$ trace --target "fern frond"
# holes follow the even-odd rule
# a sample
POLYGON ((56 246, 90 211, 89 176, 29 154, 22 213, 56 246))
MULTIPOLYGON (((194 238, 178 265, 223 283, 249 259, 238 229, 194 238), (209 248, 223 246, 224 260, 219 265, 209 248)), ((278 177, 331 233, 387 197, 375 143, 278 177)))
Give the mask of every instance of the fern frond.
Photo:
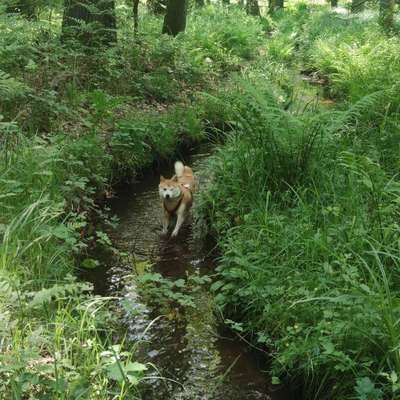
POLYGON ((336 117, 333 121, 329 131, 331 133, 337 133, 342 132, 349 126, 355 126, 366 120, 379 120, 384 117, 388 107, 395 104, 400 104, 399 85, 397 84, 390 88, 374 92, 365 96, 354 104, 347 110, 341 113, 336 113, 336 117))
POLYGON ((0 97, 4 100, 11 100, 17 97, 23 96, 27 93, 28 89, 26 85, 20 82, 8 74, 1 70, 0 71, 0 97))

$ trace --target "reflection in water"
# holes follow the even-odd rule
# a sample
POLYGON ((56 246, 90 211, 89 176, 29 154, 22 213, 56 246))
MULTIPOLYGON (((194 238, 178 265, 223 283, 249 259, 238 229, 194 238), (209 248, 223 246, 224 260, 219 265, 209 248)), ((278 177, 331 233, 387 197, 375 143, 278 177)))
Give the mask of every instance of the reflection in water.
MULTIPOLYGON (((124 312, 124 324, 127 329, 127 338, 135 342, 142 339, 141 356, 157 366, 161 378, 150 380, 143 395, 144 400, 244 400, 271 399, 271 393, 268 389, 266 376, 261 373, 255 358, 239 341, 232 338, 221 338, 215 333, 217 328, 212 306, 212 299, 208 290, 204 285, 197 288, 193 300, 196 307, 181 307, 176 317, 168 315, 160 316, 162 308, 152 308, 138 294, 132 274, 132 266, 120 265, 113 260, 110 265, 91 277, 98 291, 104 294, 111 294, 117 292, 122 295, 121 305, 124 312)), ((184 227, 176 240, 161 237, 161 209, 158 194, 159 174, 148 174, 136 185, 121 192, 111 203, 112 210, 120 219, 120 223, 116 231, 109 233, 118 249, 135 256, 135 260, 150 261, 154 272, 160 273, 163 277, 171 279, 184 278, 190 275, 201 275, 213 269, 212 249, 194 239, 190 224, 184 227)), ((207 162, 205 155, 195 157, 190 163, 203 185, 199 173, 202 169, 201 164, 207 162)), ((284 399, 274 394, 273 399, 284 399)), ((171 171, 166 171, 164 175, 169 176, 171 171)))

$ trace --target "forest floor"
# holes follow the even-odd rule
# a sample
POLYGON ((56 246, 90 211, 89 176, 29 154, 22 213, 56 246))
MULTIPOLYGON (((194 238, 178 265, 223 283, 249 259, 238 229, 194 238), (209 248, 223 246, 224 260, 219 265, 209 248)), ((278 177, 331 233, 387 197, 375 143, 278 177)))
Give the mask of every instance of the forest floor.
POLYGON ((1 348, 0 395, 1 399, 19 398, 102 399, 139 397, 138 386, 152 368, 136 357, 137 341, 126 341, 119 320, 117 295, 106 296, 93 293, 92 285, 77 278, 87 270, 102 268, 92 253, 111 252, 116 258, 125 256, 111 241, 108 232, 117 226, 117 221, 108 211, 103 199, 113 197, 113 187, 124 182, 132 182, 145 169, 171 162, 179 151, 206 140, 217 140, 225 126, 224 108, 217 94, 228 90, 230 76, 248 65, 264 35, 261 26, 238 10, 226 10, 210 7, 190 15, 188 33, 175 39, 160 34, 161 18, 143 14, 140 36, 135 38, 128 9, 121 3, 117 8, 120 28, 118 46, 94 54, 83 48, 60 46, 59 36, 61 13, 50 9, 37 20, 30 21, 18 16, 0 15, 0 104, 1 158, 0 233, 3 240, 0 249, 1 269, 1 348), (234 22, 240 21, 240 28, 234 28, 234 22))
MULTIPOLYGON (((121 184, 135 181, 146 168, 157 170, 203 141, 215 142, 218 149, 201 168, 210 180, 197 199, 195 233, 206 228, 217 241, 221 256, 211 295, 204 309, 218 309, 227 325, 254 346, 271 352, 272 383, 296 385, 303 398, 381 399, 397 397, 400 368, 397 295, 398 291, 398 191, 397 174, 399 137, 398 110, 399 40, 380 31, 374 11, 353 16, 330 11, 326 6, 295 4, 273 18, 248 18, 241 9, 210 6, 190 14, 187 33, 174 39, 159 34, 162 20, 144 13, 138 38, 134 38, 128 8, 118 2, 119 34, 118 46, 90 55, 82 49, 59 46, 60 13, 51 10, 36 22, 0 14, 0 130, 2 134, 0 216, 1 353, 0 398, 127 399, 140 397, 141 383, 153 375, 153 367, 138 349, 139 337, 121 324, 121 297, 127 292, 97 290, 77 276, 97 275, 106 287, 119 263, 104 277, 104 260, 95 256, 104 252, 125 266, 140 268, 144 287, 151 295, 168 304, 170 320, 181 322, 175 303, 193 311, 191 302, 209 283, 207 276, 161 276, 147 270, 148 254, 138 258, 141 250, 118 246, 117 223, 105 202, 121 184)), ((181 340, 210 340, 209 331, 202 329, 203 335, 189 335, 200 325, 192 323, 181 340)), ((204 256, 186 259, 191 266, 204 256)), ((142 229, 126 230, 128 238, 142 229)), ((178 254, 192 254, 193 249, 184 249, 178 254)), ((130 219, 122 211, 121 224, 130 219)))

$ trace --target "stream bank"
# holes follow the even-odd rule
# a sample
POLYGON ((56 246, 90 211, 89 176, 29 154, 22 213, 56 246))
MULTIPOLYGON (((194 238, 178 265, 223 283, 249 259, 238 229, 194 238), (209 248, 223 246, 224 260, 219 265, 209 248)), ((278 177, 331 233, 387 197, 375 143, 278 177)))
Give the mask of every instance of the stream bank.
MULTIPOLYGON (((161 238, 160 203, 158 195, 159 172, 149 171, 134 185, 123 188, 109 203, 110 209, 120 220, 118 228, 109 233, 115 247, 125 254, 124 261, 111 257, 101 259, 101 265, 95 270, 86 271, 83 277, 93 283, 97 294, 120 297, 119 306, 120 320, 129 342, 140 343, 138 347, 139 358, 155 366, 152 377, 143 384, 143 399, 154 400, 168 399, 253 400, 269 399, 278 400, 289 400, 289 395, 283 391, 274 391, 269 384, 270 379, 262 370, 265 365, 265 355, 258 354, 237 337, 222 331, 213 306, 213 299, 209 289, 216 258, 214 244, 198 238, 190 224, 186 224, 176 240, 161 238)), ((206 178, 202 172, 210 154, 210 147, 205 147, 185 161, 192 166, 200 181, 200 191, 206 184, 206 178)), ((159 171, 166 176, 172 175, 171 169, 159 171)))

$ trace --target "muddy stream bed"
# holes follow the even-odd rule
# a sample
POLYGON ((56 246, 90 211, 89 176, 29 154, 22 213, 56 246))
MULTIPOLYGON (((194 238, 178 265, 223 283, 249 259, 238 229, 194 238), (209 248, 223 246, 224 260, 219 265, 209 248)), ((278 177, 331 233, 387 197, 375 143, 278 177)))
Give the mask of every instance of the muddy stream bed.
MULTIPOLYGON (((161 212, 158 194, 159 171, 144 174, 134 185, 122 187, 109 203, 112 214, 118 216, 119 222, 117 229, 108 232, 118 250, 124 252, 132 262, 121 262, 120 258, 97 255, 101 264, 98 268, 84 272, 84 278, 93 283, 97 294, 120 297, 119 312, 122 326, 126 332, 126 340, 141 343, 138 347, 138 359, 153 364, 156 368, 151 374, 159 377, 146 381, 141 398, 146 400, 291 400, 291 396, 283 390, 275 390, 269 383, 270 379, 262 370, 265 365, 265 355, 256 351, 233 334, 220 329, 220 323, 212 306, 212 296, 207 276, 212 276, 216 265, 214 244, 197 239, 190 223, 186 223, 176 240, 161 237, 161 212), (161 280, 161 286, 170 281, 163 298, 158 291, 146 293, 138 289, 136 274, 148 277, 150 282, 161 280), (179 302, 168 300, 168 289, 178 298, 179 302)), ((198 150, 196 154, 183 161, 192 166, 200 182, 200 191, 208 182, 203 170, 210 154, 208 148, 198 150)), ((166 176, 172 176, 172 164, 170 169, 160 171, 166 176)))

